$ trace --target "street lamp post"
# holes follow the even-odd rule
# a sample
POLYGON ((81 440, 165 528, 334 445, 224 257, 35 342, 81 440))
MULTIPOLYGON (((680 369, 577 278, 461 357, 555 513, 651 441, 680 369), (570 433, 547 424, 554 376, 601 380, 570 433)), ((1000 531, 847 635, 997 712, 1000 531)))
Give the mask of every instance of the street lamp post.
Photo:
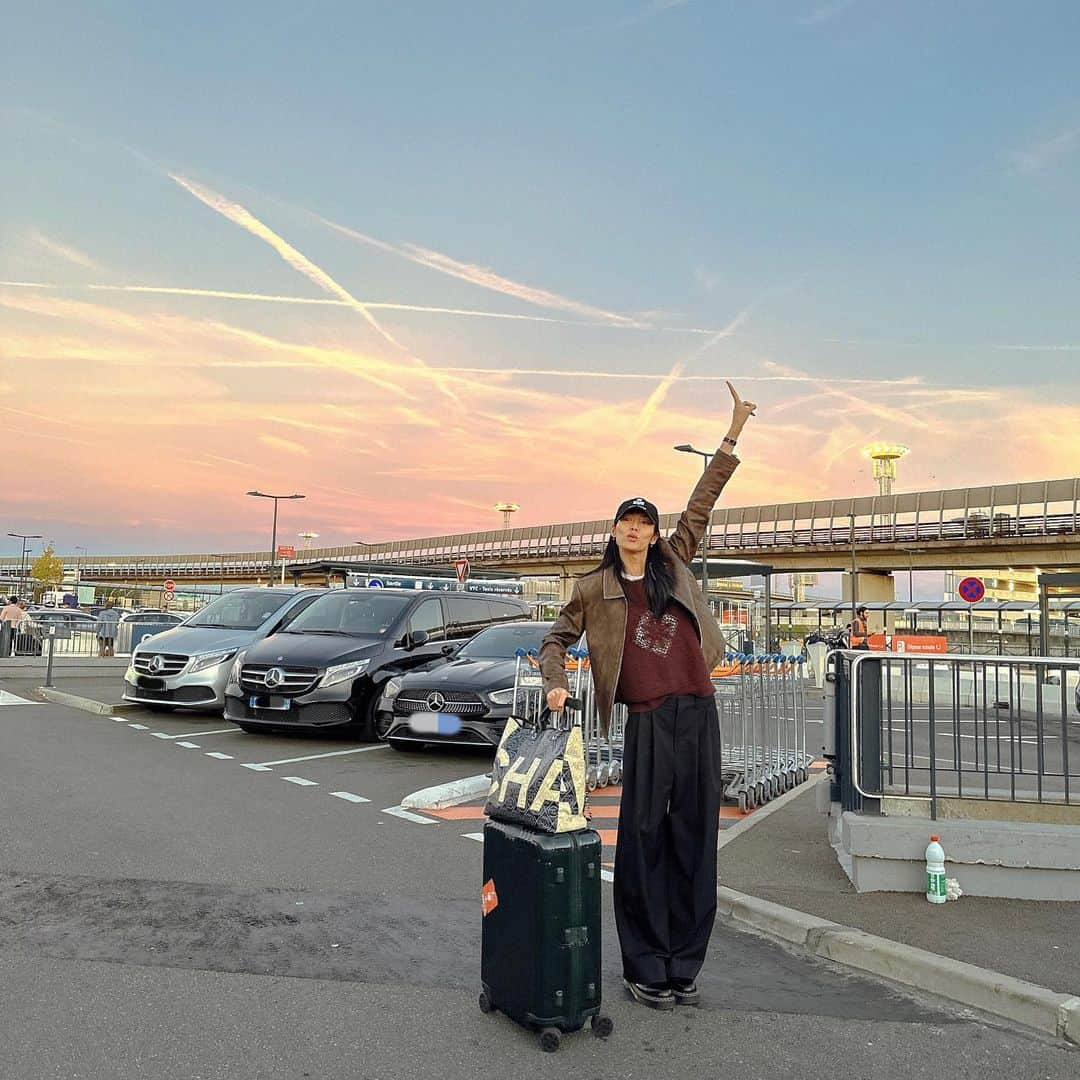
POLYGON ((851 603, 852 623, 853 625, 857 615, 857 580, 856 547, 855 516, 854 513, 849 515, 850 527, 851 555, 852 566, 851 575, 851 603))
POLYGON ((282 500, 294 500, 303 499, 307 496, 302 494, 276 495, 261 492, 257 490, 245 492, 248 496, 265 498, 273 500, 274 505, 273 516, 272 537, 268 583, 273 586, 276 560, 276 540, 278 509, 278 502, 282 500))
POLYGON ((26 570, 26 557, 30 550, 27 541, 35 539, 43 539, 43 534, 21 534, 14 532, 9 532, 7 535, 11 537, 20 539, 22 544, 20 563, 20 577, 19 594, 22 599, 25 594, 26 570))
MULTIPOLYGON (((702 540, 701 555, 702 562, 701 573, 701 583, 704 594, 708 599, 709 581, 707 565, 707 557, 708 551, 711 546, 711 529, 712 515, 710 511, 705 535, 702 540)), ((707 469, 709 461, 715 456, 715 452, 707 452, 699 450, 688 444, 681 444, 674 447, 675 451, 697 454, 703 458, 703 473, 707 469)))
POLYGON ((75 579, 76 595, 78 595, 78 588, 81 582, 81 557, 86 554, 87 550, 85 546, 75 545, 74 549, 76 553, 76 560, 75 579))

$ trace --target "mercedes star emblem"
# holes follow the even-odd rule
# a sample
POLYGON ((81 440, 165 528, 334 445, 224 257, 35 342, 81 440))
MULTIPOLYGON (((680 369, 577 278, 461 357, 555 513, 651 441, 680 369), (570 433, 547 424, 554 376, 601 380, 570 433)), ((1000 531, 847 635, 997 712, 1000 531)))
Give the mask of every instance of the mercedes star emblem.
POLYGON ((440 712, 444 710, 448 701, 443 694, 435 690, 427 696, 426 703, 428 709, 433 712, 440 712))
POLYGON ((281 668, 277 667, 272 667, 266 671, 264 678, 265 685, 269 688, 273 688, 281 685, 285 678, 285 674, 281 668))
POLYGON ((152 656, 148 664, 148 670, 155 673, 162 671, 165 663, 163 656, 157 653, 156 655, 152 656))

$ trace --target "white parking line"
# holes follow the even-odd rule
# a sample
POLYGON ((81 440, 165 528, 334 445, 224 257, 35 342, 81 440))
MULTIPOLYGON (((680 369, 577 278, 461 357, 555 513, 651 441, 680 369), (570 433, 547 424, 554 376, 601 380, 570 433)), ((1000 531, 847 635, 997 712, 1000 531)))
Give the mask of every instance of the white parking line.
POLYGON ((189 749, 193 749, 200 748, 200 744, 196 744, 192 742, 186 741, 176 743, 176 745, 185 748, 189 749))
POLYGON ((433 819, 427 818, 403 809, 399 806, 384 808, 383 812, 417 824, 432 825, 437 824, 433 819))
POLYGON ((266 772, 270 772, 272 771, 268 766, 252 763, 246 763, 241 766, 253 771, 266 772))
POLYGON ((122 716, 114 716, 110 717, 116 722, 123 723, 128 723, 127 718, 122 716))
POLYGON ((232 760, 234 756, 218 752, 209 752, 205 755, 216 759, 225 760, 232 760))
POLYGON ((137 723, 131 723, 128 727, 138 730, 148 730, 148 726, 137 723))
POLYGON ((317 782, 300 777, 290 776, 292 777, 282 777, 283 780, 301 786, 318 786, 317 782))
POLYGON ((605 868, 601 868, 600 875, 602 880, 608 882, 614 882, 614 876, 612 871, 605 868))
POLYGON ((0 690, 0 705, 23 705, 40 704, 40 703, 21 698, 4 690, 0 690))
POLYGON ((462 834, 464 838, 471 839, 483 843, 484 841, 484 836, 482 832, 478 832, 476 833, 470 833, 462 834))
POLYGON ((186 732, 166 737, 174 739, 192 738, 201 736, 221 734, 244 734, 240 729, 234 727, 227 729, 218 729, 206 731, 192 732, 186 732))
POLYGON ((259 763, 255 763, 266 767, 285 764, 289 764, 339 756, 388 748, 386 744, 375 744, 346 750, 305 756, 259 763))
POLYGON ((350 792, 344 791, 336 791, 329 794, 349 802, 358 804, 371 802, 368 799, 350 792))

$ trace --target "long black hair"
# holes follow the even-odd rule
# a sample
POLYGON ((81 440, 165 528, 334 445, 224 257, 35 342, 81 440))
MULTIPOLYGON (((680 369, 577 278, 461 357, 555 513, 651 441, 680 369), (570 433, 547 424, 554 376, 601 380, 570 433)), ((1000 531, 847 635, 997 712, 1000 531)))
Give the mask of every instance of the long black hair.
MULTIPOLYGON (((654 617, 661 618, 674 594, 675 578, 673 571, 660 552, 658 542, 650 545, 647 553, 644 583, 648 605, 654 617)), ((614 535, 610 536, 601 561, 593 572, 601 572, 609 567, 613 567, 620 578, 626 573, 614 535)))

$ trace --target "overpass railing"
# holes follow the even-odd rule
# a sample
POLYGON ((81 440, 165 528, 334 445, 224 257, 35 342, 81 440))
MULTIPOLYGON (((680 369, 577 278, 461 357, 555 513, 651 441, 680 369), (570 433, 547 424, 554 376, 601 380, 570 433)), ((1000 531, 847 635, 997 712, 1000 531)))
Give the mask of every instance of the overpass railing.
MULTIPOLYGON (((1080 477, 1016 484, 719 509, 713 512, 708 550, 714 556, 737 552, 794 550, 972 540, 1002 541, 1080 532, 1080 477)), ((604 519, 399 540, 381 544, 328 547, 303 551, 303 560, 352 560, 393 565, 446 565, 457 559, 535 561, 599 557, 607 541, 611 522, 604 519)), ((208 579, 265 575, 271 562, 269 552, 94 556, 78 559, 85 576, 108 580, 199 576, 208 579)), ((0 572, 19 566, 18 556, 0 558, 0 572)), ((662 530, 673 530, 678 515, 670 514, 662 516, 662 530)))

